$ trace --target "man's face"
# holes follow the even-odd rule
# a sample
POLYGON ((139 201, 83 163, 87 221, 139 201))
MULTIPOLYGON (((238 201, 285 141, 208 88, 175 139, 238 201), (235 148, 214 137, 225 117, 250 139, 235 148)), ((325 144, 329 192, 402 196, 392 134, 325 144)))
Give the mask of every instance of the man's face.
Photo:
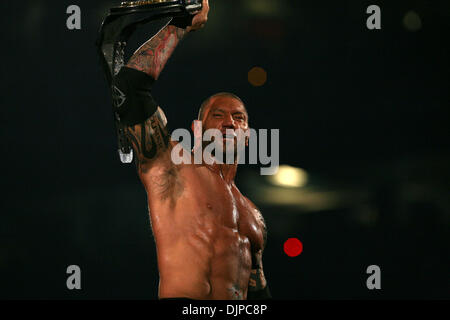
POLYGON ((248 131, 248 116, 244 106, 239 100, 229 96, 217 96, 212 99, 204 112, 202 122, 204 132, 209 129, 217 129, 222 133, 224 146, 232 146, 233 151, 236 151, 237 147, 237 139, 238 129, 241 129, 243 133, 248 131), (233 134, 227 134, 227 129, 235 130, 233 134))

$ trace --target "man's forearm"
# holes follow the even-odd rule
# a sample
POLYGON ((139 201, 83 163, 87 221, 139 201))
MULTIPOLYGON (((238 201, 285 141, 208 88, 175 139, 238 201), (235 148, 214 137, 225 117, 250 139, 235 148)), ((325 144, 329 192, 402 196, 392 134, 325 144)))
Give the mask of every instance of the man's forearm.
POLYGON ((142 45, 132 56, 126 66, 144 72, 152 77, 156 80, 159 76, 169 58, 180 41, 184 36, 186 32, 184 29, 178 28, 172 25, 167 25, 153 37, 142 45))

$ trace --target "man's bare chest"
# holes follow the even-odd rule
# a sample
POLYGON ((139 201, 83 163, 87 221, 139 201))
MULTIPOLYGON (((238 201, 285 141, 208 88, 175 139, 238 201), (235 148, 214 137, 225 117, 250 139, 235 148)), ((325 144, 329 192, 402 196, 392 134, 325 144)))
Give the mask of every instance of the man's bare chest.
POLYGON ((192 187, 196 194, 195 198, 198 205, 206 209, 208 216, 215 220, 218 225, 228 228, 236 230, 240 236, 248 238, 251 244, 252 251, 257 251, 263 247, 266 234, 264 221, 260 212, 246 197, 244 197, 234 184, 228 184, 219 176, 209 175, 204 178, 200 177, 197 183, 193 183, 192 187))
POLYGON ((220 238, 221 233, 229 231, 237 232, 240 237, 247 238, 251 245, 252 251, 257 251, 263 247, 266 235, 265 230, 265 224, 261 214, 254 204, 245 197, 241 193, 233 183, 229 184, 219 175, 203 167, 186 166, 188 167, 180 167, 164 177, 149 178, 147 188, 150 205, 153 209, 153 215, 158 216, 159 221, 167 220, 173 230, 173 225, 182 225, 192 231, 203 230, 210 236, 220 238), (164 192, 158 192, 160 186, 164 186, 164 192), (173 216, 177 217, 175 222, 173 216))

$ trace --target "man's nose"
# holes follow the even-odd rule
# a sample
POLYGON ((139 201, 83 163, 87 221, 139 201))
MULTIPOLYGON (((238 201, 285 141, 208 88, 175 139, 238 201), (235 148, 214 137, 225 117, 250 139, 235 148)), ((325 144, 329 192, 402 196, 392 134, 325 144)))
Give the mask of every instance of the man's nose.
POLYGON ((235 126, 235 122, 232 116, 233 115, 226 115, 224 118, 222 125, 224 127, 229 128, 233 128, 233 130, 235 126))

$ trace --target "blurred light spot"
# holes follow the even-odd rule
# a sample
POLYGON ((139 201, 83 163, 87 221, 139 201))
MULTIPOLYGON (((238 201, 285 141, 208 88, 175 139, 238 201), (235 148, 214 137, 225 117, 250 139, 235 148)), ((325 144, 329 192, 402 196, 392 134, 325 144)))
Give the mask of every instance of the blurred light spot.
POLYGON ((263 68, 259 67, 253 67, 248 73, 248 80, 250 84, 256 87, 261 86, 265 84, 267 80, 267 73, 263 68))
POLYGON ((300 187, 305 186, 308 180, 308 176, 306 172, 302 169, 289 166, 285 165, 280 166, 278 171, 275 175, 269 176, 270 181, 274 184, 279 186, 288 187, 300 187))
POLYGON ((255 200, 263 204, 295 206, 299 208, 304 212, 334 209, 338 208, 345 204, 344 200, 341 194, 337 192, 328 191, 328 192, 309 191, 299 188, 289 188, 289 189, 277 187, 271 187, 269 188, 262 188, 253 196, 255 200))
POLYGON ((289 239, 285 241, 283 248, 286 254, 291 257, 295 257, 299 255, 303 250, 303 245, 299 239, 295 238, 289 238, 289 239))
POLYGON ((406 30, 414 32, 419 30, 422 28, 422 24, 420 16, 414 11, 408 11, 405 15, 403 19, 403 24, 406 30))
POLYGON ((280 1, 272 0, 246 0, 245 2, 248 10, 252 13, 255 14, 263 16, 273 16, 280 15, 283 13, 283 9, 282 4, 280 1))

